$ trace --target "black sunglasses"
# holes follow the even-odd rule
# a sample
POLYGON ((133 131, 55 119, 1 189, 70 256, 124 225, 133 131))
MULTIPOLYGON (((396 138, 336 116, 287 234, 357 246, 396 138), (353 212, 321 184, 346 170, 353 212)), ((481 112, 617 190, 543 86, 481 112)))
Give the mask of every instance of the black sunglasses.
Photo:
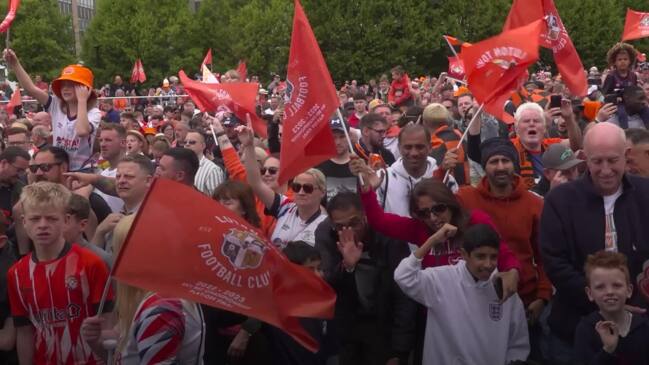
POLYGON ((48 172, 55 166, 62 165, 60 164, 62 163, 59 162, 55 163, 51 163, 33 164, 29 166, 29 170, 33 173, 36 173, 39 169, 44 172, 48 172))
POLYGON ((292 190, 296 193, 300 193, 298 192, 303 189, 303 190, 306 194, 310 194, 314 192, 314 187, 312 184, 308 184, 292 183, 290 186, 292 190))
POLYGON ((423 219, 428 218, 430 217, 431 213, 436 215, 437 216, 444 213, 448 210, 448 205, 444 204, 437 204, 429 208, 425 208, 416 210, 415 213, 418 217, 423 219))
POLYGON ((276 167, 271 167, 265 168, 267 167, 261 167, 260 170, 261 175, 265 175, 267 171, 270 175, 274 175, 277 174, 278 170, 278 168, 276 167))

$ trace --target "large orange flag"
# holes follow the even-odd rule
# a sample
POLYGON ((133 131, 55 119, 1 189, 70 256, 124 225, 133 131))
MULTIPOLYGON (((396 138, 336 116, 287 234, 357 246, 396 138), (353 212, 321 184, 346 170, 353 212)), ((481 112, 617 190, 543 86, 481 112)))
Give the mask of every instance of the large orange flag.
POLYGON ((649 13, 644 12, 640 12, 629 9, 627 9, 624 31, 622 37, 622 41, 632 40, 647 37, 649 37, 649 13))
POLYGON ((246 115, 250 116, 255 133, 264 138, 267 136, 267 125, 256 115, 256 98, 259 86, 257 83, 246 83, 242 82, 230 83, 204 83, 189 79, 182 69, 179 73, 179 78, 187 93, 201 111, 223 111, 232 113, 238 117, 241 121, 246 121, 246 115))
POLYGON ((514 0, 509 14, 504 26, 503 31, 509 30, 523 26, 540 19, 545 19, 544 29, 541 33, 540 37, 542 46, 552 50, 555 62, 564 82, 572 94, 579 96, 585 96, 587 92, 588 87, 583 65, 577 52, 562 22, 553 0, 514 0))
POLYGON ((299 1, 294 0, 295 9, 287 74, 285 98, 285 117, 283 123, 283 131, 280 155, 280 169, 278 181, 281 184, 300 173, 336 155, 332 132, 329 126, 329 120, 339 103, 330 74, 310 25, 299 1))
POLYGON ((479 103, 484 103, 484 110, 502 120, 509 121, 504 112, 505 101, 510 97, 512 92, 518 89, 527 78, 527 68, 538 60, 539 36, 543 26, 541 19, 522 27, 514 29, 480 42, 464 49, 462 53, 462 59, 465 65, 468 83, 468 87, 479 103))
POLYGON ((282 329, 308 349, 316 352, 318 345, 298 323, 298 318, 332 318, 336 297, 332 288, 312 272, 300 266, 291 263, 271 244, 263 238, 263 234, 231 211, 193 188, 170 180, 156 179, 145 199, 115 263, 114 277, 130 285, 159 293, 165 296, 182 298, 256 318, 282 329))
POLYGON ((15 18, 18 9, 20 5, 20 0, 9 0, 8 8, 8 12, 5 18, 0 25, 0 33, 4 33, 5 32, 10 28, 12 23, 15 18))

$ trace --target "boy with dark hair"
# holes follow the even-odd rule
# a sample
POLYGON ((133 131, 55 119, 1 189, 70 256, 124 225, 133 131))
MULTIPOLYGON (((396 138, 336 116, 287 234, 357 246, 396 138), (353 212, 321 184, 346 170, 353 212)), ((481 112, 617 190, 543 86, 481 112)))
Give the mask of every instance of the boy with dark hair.
POLYGON ((516 293, 508 300, 502 303, 498 289, 498 282, 495 278, 500 238, 498 234, 488 225, 480 224, 471 226, 464 234, 461 252, 463 260, 454 265, 442 266, 421 270, 421 260, 434 246, 445 243, 456 234, 458 228, 449 224, 445 224, 410 256, 402 261, 395 271, 395 280, 405 293, 428 308, 428 315, 424 349, 424 364, 450 364, 454 363, 477 364, 508 364, 513 361, 526 359, 530 350, 527 325, 523 304, 516 293))
POLYGON ((88 223, 90 215, 90 204, 88 199, 80 195, 72 193, 67 209, 67 214, 69 215, 69 219, 64 230, 63 234, 66 241, 80 246, 89 250, 101 258, 104 263, 110 268, 112 265, 112 256, 96 245, 89 243, 84 236, 84 232, 88 223))
POLYGON ((625 302, 632 296, 633 290, 628 269, 626 256, 620 253, 607 251, 600 251, 592 255, 589 255, 584 268, 587 282, 586 293, 590 301, 595 303, 600 309, 582 318, 576 329, 575 340, 575 349, 578 359, 584 364, 649 364, 649 349, 646 342, 649 337, 649 319, 641 315, 633 314, 625 309, 625 302))

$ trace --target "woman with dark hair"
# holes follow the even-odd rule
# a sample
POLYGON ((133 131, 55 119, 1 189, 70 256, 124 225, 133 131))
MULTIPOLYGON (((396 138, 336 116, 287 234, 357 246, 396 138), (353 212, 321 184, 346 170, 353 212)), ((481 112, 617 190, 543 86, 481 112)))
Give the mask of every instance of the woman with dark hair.
POLYGON ((253 190, 246 184, 240 181, 232 180, 227 180, 216 188, 213 194, 212 198, 224 206, 244 218, 250 224, 258 228, 260 227, 261 221, 256 209, 253 190))

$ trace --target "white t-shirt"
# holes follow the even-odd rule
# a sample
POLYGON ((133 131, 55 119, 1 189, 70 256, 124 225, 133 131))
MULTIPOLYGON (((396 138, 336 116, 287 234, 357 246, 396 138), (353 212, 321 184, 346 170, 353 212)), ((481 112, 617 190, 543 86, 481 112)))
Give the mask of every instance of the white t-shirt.
MULTIPOLYGON (((116 196, 109 195, 102 192, 98 189, 94 189, 94 192, 101 196, 105 201, 111 209, 112 213, 118 213, 123 209, 124 203, 122 199, 116 196)), ((116 178, 116 168, 108 168, 101 171, 100 175, 105 177, 116 178)))
POLYGON ((89 163, 92 155, 92 148, 95 140, 97 129, 101 120, 101 114, 98 108, 94 107, 88 111, 88 119, 91 126, 91 131, 89 135, 82 139, 77 137, 75 129, 76 120, 76 116, 71 120, 61 108, 61 101, 58 97, 50 95, 47 103, 45 106, 45 110, 50 113, 52 122, 53 146, 62 148, 67 151, 70 159, 70 171, 76 171, 82 168, 89 163))
POLYGON ((620 187, 614 194, 603 197, 605 212, 605 220, 606 224, 605 237, 605 250, 608 251, 617 252, 618 249, 617 244, 617 235, 614 218, 614 209, 616 200, 621 196, 622 192, 622 187, 620 187))
POLYGON ((304 222, 299 216, 297 205, 284 195, 276 194, 274 205, 267 211, 278 219, 270 241, 276 246, 283 249, 289 241, 303 241, 315 247, 315 232, 319 224, 327 218, 326 214, 321 210, 304 222))

